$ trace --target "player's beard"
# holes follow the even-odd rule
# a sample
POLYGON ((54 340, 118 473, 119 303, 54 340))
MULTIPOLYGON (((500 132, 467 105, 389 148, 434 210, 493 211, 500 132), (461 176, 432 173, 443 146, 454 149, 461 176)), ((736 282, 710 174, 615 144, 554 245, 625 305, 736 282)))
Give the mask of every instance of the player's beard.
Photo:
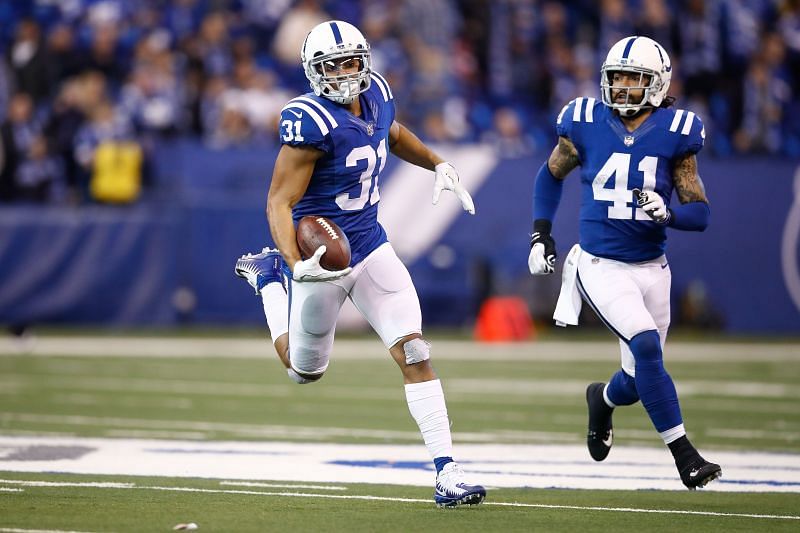
POLYGON ((638 105, 642 103, 643 98, 643 94, 638 96, 638 97, 630 92, 630 90, 624 89, 620 89, 617 93, 613 98, 613 102, 616 104, 623 104, 638 105))

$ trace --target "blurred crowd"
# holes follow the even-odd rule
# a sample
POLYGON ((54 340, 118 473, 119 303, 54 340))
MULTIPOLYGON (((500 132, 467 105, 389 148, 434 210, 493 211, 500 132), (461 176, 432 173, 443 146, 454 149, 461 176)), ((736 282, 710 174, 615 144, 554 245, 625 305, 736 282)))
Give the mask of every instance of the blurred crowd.
POLYGON ((437 142, 490 142, 504 157, 518 157, 551 147, 554 141, 553 118, 565 103, 577 96, 599 96, 599 68, 610 45, 626 35, 651 36, 670 50, 674 66, 671 90, 680 107, 693 109, 705 119, 711 152, 721 155, 760 153, 800 157, 800 0, 578 0, 562 2, 539 0, 5 0, 0 3, 0 200, 37 202, 132 201, 147 178, 149 157, 162 140, 180 136, 200 139, 211 148, 277 145, 276 119, 286 100, 309 89, 298 60, 305 33, 320 22, 333 18, 350 21, 360 27, 373 48, 373 66, 389 80, 398 103, 398 117, 426 140, 437 142))

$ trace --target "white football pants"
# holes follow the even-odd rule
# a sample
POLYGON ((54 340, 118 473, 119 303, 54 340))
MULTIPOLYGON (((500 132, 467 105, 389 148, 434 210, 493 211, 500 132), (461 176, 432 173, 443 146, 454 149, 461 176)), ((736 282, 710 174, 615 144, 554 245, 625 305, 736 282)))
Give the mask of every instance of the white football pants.
POLYGON ((626 342, 639 333, 650 330, 658 330, 663 351, 670 322, 670 298, 671 272, 665 255, 643 263, 628 263, 597 257, 583 250, 578 260, 578 286, 584 300, 590 305, 601 320, 620 338, 621 358, 621 366, 628 375, 635 376, 635 360, 626 342))
POLYGON ((402 338, 413 333, 421 333, 421 311, 418 297, 407 269, 397 256, 389 243, 384 243, 353 268, 350 274, 337 280, 324 282, 300 282, 292 281, 289 293, 289 354, 291 364, 295 371, 305 374, 321 374, 327 369, 333 344, 336 322, 341 308, 348 296, 356 307, 368 321, 387 347, 391 347, 402 338))

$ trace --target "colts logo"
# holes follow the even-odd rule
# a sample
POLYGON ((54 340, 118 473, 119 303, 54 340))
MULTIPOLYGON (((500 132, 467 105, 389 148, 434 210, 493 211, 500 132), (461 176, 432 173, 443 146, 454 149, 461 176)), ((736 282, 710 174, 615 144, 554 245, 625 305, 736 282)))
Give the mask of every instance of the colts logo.
POLYGON ((633 136, 627 135, 629 136, 625 136, 624 141, 625 146, 629 147, 633 145, 635 140, 633 136))
POLYGON ((790 296, 798 311, 800 311, 800 167, 797 167, 794 178, 794 199, 786 219, 784 227, 781 250, 781 260, 784 280, 790 296))

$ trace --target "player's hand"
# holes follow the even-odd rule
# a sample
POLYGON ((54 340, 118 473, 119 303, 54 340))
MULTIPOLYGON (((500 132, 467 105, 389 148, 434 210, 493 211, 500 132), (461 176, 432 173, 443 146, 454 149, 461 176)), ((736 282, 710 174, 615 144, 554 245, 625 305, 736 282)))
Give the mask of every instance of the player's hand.
POLYGON ((474 203, 469 193, 460 182, 459 177, 453 165, 448 162, 442 162, 435 166, 435 178, 432 204, 438 204, 440 193, 444 190, 453 191, 461 202, 464 210, 471 214, 475 215, 475 210, 474 203))
POLYGON ((335 280, 345 276, 351 272, 352 268, 348 267, 342 270, 332 271, 324 269, 320 264, 321 257, 326 251, 326 246, 322 244, 311 257, 305 260, 298 261, 294 266, 292 277, 295 281, 302 282, 314 282, 335 280))
POLYGON ((536 275, 545 275, 554 272, 555 260, 557 256, 555 242, 550 233, 550 221, 538 220, 534 224, 534 231, 531 237, 531 249, 528 260, 528 264, 531 274, 536 275))
POLYGON ((669 220, 671 215, 669 210, 666 206, 662 197, 656 191, 643 191, 639 189, 633 189, 634 200, 638 206, 642 208, 649 217, 656 222, 662 224, 666 224, 669 220))

